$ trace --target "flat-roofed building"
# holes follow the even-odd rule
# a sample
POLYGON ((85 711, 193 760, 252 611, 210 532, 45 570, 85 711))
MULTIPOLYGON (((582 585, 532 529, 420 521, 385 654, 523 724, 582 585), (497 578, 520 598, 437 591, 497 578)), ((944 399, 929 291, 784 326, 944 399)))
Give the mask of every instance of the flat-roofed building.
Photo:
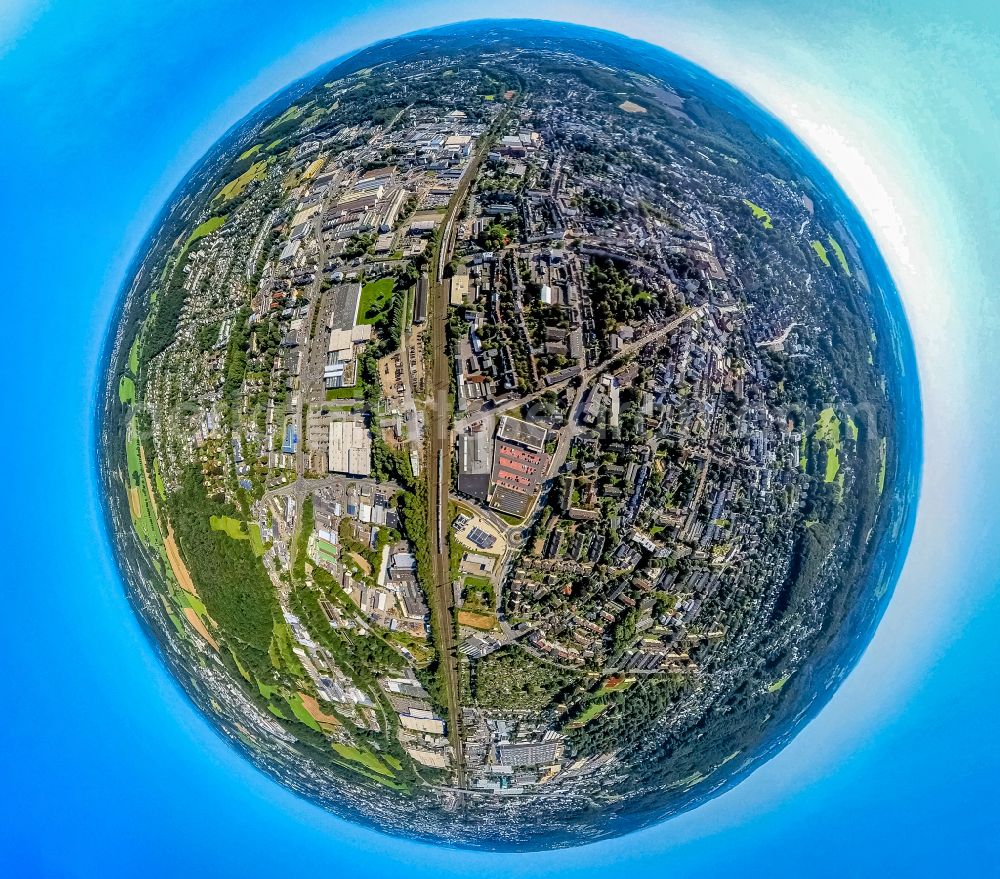
POLYGON ((485 502, 489 493, 492 458, 491 438, 482 432, 475 433, 471 432, 460 435, 458 439, 458 476, 457 485, 459 492, 485 502))
POLYGON ((562 755, 563 745, 561 740, 549 740, 551 741, 514 743, 506 742, 501 742, 496 746, 498 759, 501 764, 509 766, 533 766, 550 764, 556 762, 562 755))
POLYGON ((506 415, 501 416, 494 445, 493 462, 489 499, 490 507, 523 519, 531 508, 548 468, 549 458, 544 451, 547 433, 545 428, 506 415))
POLYGON ((370 341, 372 328, 370 325, 357 325, 350 329, 335 328, 330 331, 324 376, 325 388, 330 389, 354 386, 357 382, 357 361, 363 347, 370 341))
POLYGON ((438 220, 414 220, 409 225, 407 234, 413 236, 428 236, 434 231, 438 224, 438 220))
POLYGON ((353 355, 353 350, 352 331, 347 329, 338 329, 332 329, 329 336, 328 349, 328 355, 335 352, 342 355, 342 359, 350 359, 353 355))
POLYGON ((400 723, 405 729, 439 736, 445 734, 445 724, 443 720, 433 716, 432 712, 415 709, 411 709, 407 712, 398 714, 400 723))
POLYGON ((371 476, 371 436, 362 419, 334 420, 329 424, 329 471, 362 477, 371 476))
POLYGON ((450 283, 449 293, 451 306, 460 306, 468 302, 469 276, 465 274, 456 274, 449 279, 450 283))
POLYGON ((416 283, 415 290, 413 312, 413 323, 417 324, 421 324, 426 321, 429 289, 429 280, 426 272, 422 272, 416 283))
POLYGON ((351 341, 356 345, 365 344, 371 340, 373 328, 371 324, 356 324, 351 330, 351 341))
POLYGON ((397 188, 386 193, 377 206, 378 221, 380 231, 387 232, 394 227, 408 194, 407 189, 397 188))
POLYGON ((358 184, 367 183, 373 181, 378 181, 385 184, 390 181, 395 170, 395 166, 383 166, 385 167, 373 168, 363 173, 359 179, 358 184))
POLYGON ((495 562, 494 558, 476 553, 465 553, 460 562, 460 568, 461 572, 473 575, 488 575, 492 573, 495 566, 495 562))
POLYGON ((336 329, 351 330, 356 325, 362 286, 358 281, 348 283, 342 283, 331 289, 328 295, 332 297, 332 306, 327 326, 328 329, 336 329))
POLYGON ((373 193, 378 197, 382 196, 386 180, 381 178, 371 178, 373 179, 359 180, 352 188, 351 195, 359 195, 365 193, 373 193))
POLYGON ((528 449, 541 452, 544 448, 548 432, 546 428, 538 425, 534 425, 511 416, 503 415, 500 419, 497 432, 497 439, 513 443, 528 449))
POLYGON ((359 194, 352 192, 345 194, 337 204, 330 211, 330 215, 335 217, 339 215, 342 216, 347 214, 367 211, 375 207, 380 193, 376 192, 372 193, 359 194))
POLYGON ((279 261, 283 263, 291 262, 298 253, 301 245, 301 242, 297 239, 293 240, 289 240, 285 245, 279 256, 279 261))
POLYGON ((440 769, 445 769, 450 765, 450 761, 448 757, 445 753, 430 751, 413 747, 408 747, 404 750, 416 761, 431 768, 440 769))

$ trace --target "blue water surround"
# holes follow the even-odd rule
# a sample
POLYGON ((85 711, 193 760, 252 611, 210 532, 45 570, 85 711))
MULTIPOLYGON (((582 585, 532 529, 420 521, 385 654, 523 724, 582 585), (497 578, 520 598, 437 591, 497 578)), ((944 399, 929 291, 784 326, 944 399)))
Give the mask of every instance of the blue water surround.
MULTIPOLYGON (((633 69, 656 75, 724 109, 766 138, 791 166, 810 179, 855 240, 871 287, 873 320, 879 339, 892 341, 878 346, 879 366, 887 379, 889 396, 895 412, 895 432, 890 448, 895 454, 894 474, 883 502, 876 548, 863 595, 848 615, 835 643, 824 654, 811 658, 810 676, 824 683, 797 711, 794 722, 765 741, 720 784, 696 793, 682 808, 686 810, 733 787, 787 744, 818 713, 863 654, 889 602, 911 540, 919 495, 922 458, 922 423, 919 386, 912 340, 897 289, 875 242, 859 212, 824 166, 783 124, 736 89, 697 66, 661 48, 596 29, 547 21, 471 22, 418 33, 474 40, 496 32, 534 42, 550 39, 573 41, 573 52, 600 60, 603 46, 627 52, 633 69)), ((120 492, 113 475, 117 451, 105 432, 105 417, 116 403, 117 381, 127 351, 115 348, 115 334, 125 315, 125 296, 139 276, 155 231, 169 219, 171 207, 181 198, 190 180, 227 150, 238 131, 257 119, 278 115, 300 95, 323 79, 351 72, 351 56, 329 63, 285 89, 234 126, 214 146, 169 199, 134 257, 109 325, 102 356, 104 370, 99 383, 104 404, 95 421, 98 478, 103 488, 105 523, 126 584, 134 574, 132 564, 137 545, 131 531, 114 528, 115 498, 120 492)), ((613 836, 635 830, 666 818, 661 810, 611 817, 601 836, 613 836)), ((546 848, 590 840, 557 838, 533 841, 532 848, 546 848)), ((147 622, 146 633, 168 667, 172 661, 147 622)), ((146 622, 133 590, 127 591, 139 618, 146 622)), ((394 39, 376 47, 386 46, 390 56, 400 41, 394 39)))

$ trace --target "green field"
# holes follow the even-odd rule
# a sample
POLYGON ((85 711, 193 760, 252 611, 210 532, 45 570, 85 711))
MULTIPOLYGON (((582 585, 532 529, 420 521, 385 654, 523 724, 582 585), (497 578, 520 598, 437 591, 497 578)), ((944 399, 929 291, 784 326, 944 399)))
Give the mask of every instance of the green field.
POLYGON ((302 723, 318 732, 322 731, 318 722, 308 711, 303 704, 300 696, 296 693, 286 699, 295 717, 302 723))
POLYGON ((138 375, 139 363, 139 339, 137 335, 129 351, 128 361, 129 371, 134 375, 138 375))
POLYGON ((246 150, 238 157, 238 161, 240 161, 250 157, 261 150, 261 144, 254 144, 246 150))
POLYGON ((830 235, 828 235, 828 242, 833 250, 839 264, 844 273, 849 277, 852 275, 844 252, 840 244, 830 235))
POLYGON ((627 689, 635 682, 631 679, 623 679, 614 684, 606 684, 594 693, 593 697, 598 699, 610 693, 627 689))
POLYGON ((375 323, 392 302, 394 278, 388 277, 365 284, 362 290, 358 312, 358 323, 363 324, 371 324, 375 323))
POLYGON ((848 434, 853 442, 857 442, 859 434, 859 429, 852 417, 848 415, 846 418, 846 423, 848 434))
POLYGON ((265 132, 272 130, 284 122, 293 119, 298 118, 302 113, 304 108, 297 105, 292 105, 279 117, 267 125, 263 130, 265 132))
POLYGON ((184 247, 187 248, 199 239, 208 235, 215 231, 223 225, 226 219, 226 214, 219 216, 214 216, 199 225, 191 234, 185 243, 184 247))
POLYGON ((827 456, 824 480, 828 484, 836 479, 840 466, 840 454, 842 442, 841 435, 841 421, 832 407, 826 407, 820 414, 817 420, 815 435, 816 441, 825 443, 827 447, 827 456))
POLYGON ((279 687, 268 685, 258 680, 256 683, 260 694, 266 699, 270 699, 273 694, 279 691, 279 687))
POLYGON ((249 529, 249 537, 252 550, 257 557, 264 556, 265 548, 259 524, 255 522, 250 524, 249 529))
POLYGON ((121 403, 126 404, 130 404, 134 402, 135 398, 135 385, 133 380, 128 376, 122 376, 119 387, 119 398, 121 403))
POLYGON ((772 219, 768 212, 758 205, 744 198, 743 203, 750 209, 755 219, 760 220, 764 229, 769 230, 773 228, 773 224, 772 219))
MULTIPOLYGON (((492 582, 487 578, 479 576, 467 575, 464 579, 464 600, 463 609, 471 613, 492 615, 496 607, 496 599, 492 582)), ((456 569, 461 557, 460 552, 454 559, 456 569)), ((457 541, 451 544, 459 549, 457 541)))
POLYGON ((348 760, 359 763, 374 772, 389 778, 394 776, 393 771, 374 754, 367 749, 362 751, 355 747, 338 742, 333 744, 334 750, 342 757, 348 760))
POLYGON ((360 388, 352 387, 346 387, 344 388, 334 388, 326 391, 326 400, 330 401, 346 399, 356 399, 355 395, 360 392, 360 388))
POLYGON ((223 531, 230 537, 237 540, 248 540, 250 536, 244 525, 240 520, 227 516, 220 516, 212 515, 210 518, 210 525, 212 530, 223 531))
POLYGON ((887 440, 883 437, 880 442, 880 467, 877 479, 877 486, 880 496, 884 490, 887 466, 887 440))
POLYGON ((136 421, 134 417, 129 423, 128 428, 125 432, 125 461, 128 468, 129 485, 136 487, 142 487, 142 460, 139 456, 139 435, 136 430, 136 421))
POLYGON ((177 590, 178 599, 182 605, 185 605, 193 609, 198 616, 203 618, 207 617, 207 610, 203 602, 196 596, 182 590, 177 590))
POLYGON ((414 305, 415 285, 411 285, 407 289, 405 294, 406 298, 404 309, 404 331, 412 326, 413 309, 414 305))
POLYGON ((293 651, 292 635, 284 619, 274 621, 272 638, 268 650, 269 657, 273 666, 279 671, 284 670, 293 678, 303 678, 305 673, 293 651))
POLYGON ((841 422, 833 407, 830 406, 823 409, 819 414, 816 424, 816 438, 821 441, 826 442, 830 444, 839 443, 841 422))
POLYGON ((249 683, 253 683, 253 680, 248 671, 240 661, 235 652, 230 647, 229 652, 241 676, 245 680, 249 683))
POLYGON ((162 538, 159 531, 159 527, 153 516, 142 470, 140 451, 140 441, 136 427, 137 419, 133 418, 126 432, 126 457, 128 473, 128 483, 137 500, 138 515, 130 506, 134 527, 141 540, 148 546, 162 552, 162 538))
POLYGON ((825 267, 830 267, 831 265, 826 248, 819 240, 814 240, 809 243, 825 267))
POLYGON ((337 547, 325 540, 317 538, 315 546, 319 555, 331 561, 336 561, 338 557, 337 547))
POLYGON ((771 693, 779 692, 785 685, 790 678, 790 674, 786 673, 767 687, 767 691, 771 693))
POLYGON ((226 201, 239 196, 246 187, 253 181, 263 179, 266 171, 267 160, 257 161, 241 175, 225 184, 216 195, 215 199, 219 201, 226 201))
POLYGON ((240 520, 227 516, 218 516, 214 515, 210 517, 211 530, 222 531, 235 540, 249 540, 254 555, 259 558, 264 554, 265 550, 259 525, 255 523, 246 524, 240 520))
POLYGON ((492 593, 492 585, 490 580, 483 577, 471 575, 467 575, 464 582, 467 588, 492 593))
POLYGON ((166 500, 166 491, 160 468, 158 459, 154 459, 153 463, 154 473, 154 483, 157 493, 161 500, 166 500))
POLYGON ((576 729, 582 727, 605 711, 609 707, 607 703, 599 701, 592 701, 583 712, 574 718, 566 725, 566 729, 576 729))

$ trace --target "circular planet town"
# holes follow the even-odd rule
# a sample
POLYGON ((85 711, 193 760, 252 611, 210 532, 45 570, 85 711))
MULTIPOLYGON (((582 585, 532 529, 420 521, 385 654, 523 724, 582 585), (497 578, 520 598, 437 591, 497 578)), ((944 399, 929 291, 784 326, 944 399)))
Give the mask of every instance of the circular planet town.
POLYGON ((916 396, 910 342, 894 288, 865 225, 821 166, 777 122, 724 84, 667 52, 608 33, 549 24, 483 22, 382 42, 294 84, 232 129, 192 171, 163 211, 132 267, 108 341, 99 430, 105 510, 130 599, 173 676, 224 737, 275 780, 336 813, 390 832, 474 848, 537 849, 584 843, 634 830, 693 807, 736 783, 788 741, 827 700, 867 643, 890 595, 913 519, 916 396))

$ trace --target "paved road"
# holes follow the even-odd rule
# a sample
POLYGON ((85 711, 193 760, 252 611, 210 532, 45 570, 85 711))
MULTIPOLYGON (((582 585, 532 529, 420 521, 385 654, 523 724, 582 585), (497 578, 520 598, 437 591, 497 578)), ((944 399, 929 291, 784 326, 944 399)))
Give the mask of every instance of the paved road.
MULTIPOLYGON (((625 345, 605 362, 582 372, 577 375, 582 381, 575 400, 571 405, 571 411, 568 423, 572 424, 577 410, 585 397, 584 391, 595 378, 607 371, 624 356, 638 351, 648 344, 672 332, 685 322, 703 313, 705 306, 698 306, 684 312, 659 329, 647 334, 640 339, 625 345)), ((455 433, 462 433, 475 423, 485 417, 494 417, 532 402, 550 391, 556 392, 568 385, 575 376, 498 405, 491 409, 469 415, 454 424, 455 433)))

